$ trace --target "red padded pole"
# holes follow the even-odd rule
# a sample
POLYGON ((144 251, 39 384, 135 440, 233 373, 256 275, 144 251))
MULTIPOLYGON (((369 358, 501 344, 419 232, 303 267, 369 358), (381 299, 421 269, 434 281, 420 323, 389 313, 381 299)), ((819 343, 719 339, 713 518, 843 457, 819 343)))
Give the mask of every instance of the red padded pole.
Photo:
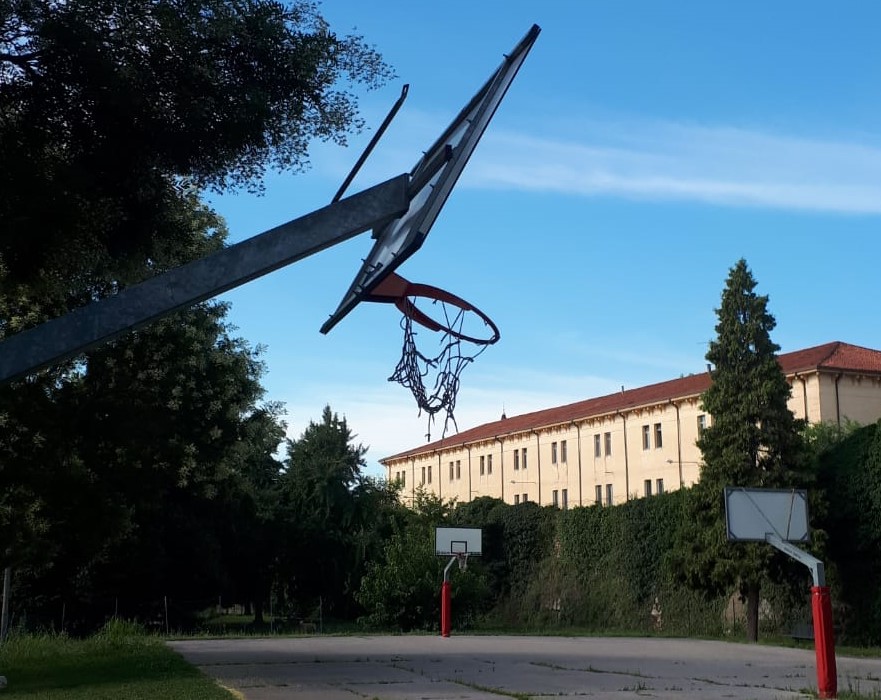
POLYGON ((837 673, 834 646, 834 638, 830 590, 828 586, 813 586, 812 591, 812 606, 817 672, 818 692, 819 698, 837 698, 837 673))
POLYGON ((441 598, 441 633, 443 637, 449 637, 451 629, 451 583, 445 580, 442 585, 441 598))

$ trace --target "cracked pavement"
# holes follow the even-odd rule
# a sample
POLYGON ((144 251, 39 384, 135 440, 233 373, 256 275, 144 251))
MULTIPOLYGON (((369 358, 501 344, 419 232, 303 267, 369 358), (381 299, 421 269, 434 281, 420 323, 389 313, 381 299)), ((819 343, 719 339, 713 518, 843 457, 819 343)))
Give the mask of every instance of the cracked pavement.
MULTIPOLYGON (((445 639, 438 636, 344 636, 170 641, 170 646, 198 668, 246 700, 279 700, 291 698, 315 700, 497 700, 501 698, 626 698, 784 700, 815 697, 816 671, 814 650, 668 638, 536 637, 521 636, 454 636, 445 639)), ((881 659, 837 658, 839 692, 847 690, 881 694, 881 659)))

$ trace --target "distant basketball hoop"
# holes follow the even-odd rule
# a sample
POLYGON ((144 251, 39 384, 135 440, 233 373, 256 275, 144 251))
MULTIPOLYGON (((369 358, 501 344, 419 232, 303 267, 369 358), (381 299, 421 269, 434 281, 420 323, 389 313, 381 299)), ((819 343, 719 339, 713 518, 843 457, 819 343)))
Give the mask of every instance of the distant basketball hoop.
POLYGON ((457 563, 461 572, 466 571, 469 556, 482 556, 482 530, 478 528, 437 527, 435 531, 436 549, 436 555, 451 557, 444 570, 443 580, 441 592, 441 635, 449 638, 451 631, 451 593, 450 570, 453 564, 457 563))

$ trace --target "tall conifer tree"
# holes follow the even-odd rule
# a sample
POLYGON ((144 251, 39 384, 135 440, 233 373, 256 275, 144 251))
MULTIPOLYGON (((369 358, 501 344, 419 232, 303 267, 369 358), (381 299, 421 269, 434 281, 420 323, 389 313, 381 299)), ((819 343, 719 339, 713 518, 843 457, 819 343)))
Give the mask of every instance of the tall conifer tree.
POLYGON ((756 282, 745 260, 741 259, 731 268, 717 313, 716 339, 710 342, 707 358, 713 383, 701 397, 703 409, 712 416, 712 424, 704 430, 697 443, 702 452, 704 464, 699 481, 693 490, 691 523, 687 528, 683 574, 692 584, 706 590, 725 591, 736 585, 747 602, 747 632, 751 641, 757 641, 760 586, 774 550, 766 544, 730 543, 726 541, 723 491, 726 486, 781 488, 803 485, 803 448, 800 423, 786 405, 792 391, 777 360, 778 346, 769 337, 777 322, 767 309, 768 297, 755 293, 756 282))

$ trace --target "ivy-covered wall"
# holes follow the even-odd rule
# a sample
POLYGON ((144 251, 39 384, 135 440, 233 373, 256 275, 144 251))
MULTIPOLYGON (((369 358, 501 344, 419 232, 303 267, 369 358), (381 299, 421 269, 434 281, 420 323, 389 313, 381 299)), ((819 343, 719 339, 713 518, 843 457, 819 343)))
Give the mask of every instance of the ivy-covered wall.
POLYGON ((875 423, 855 431, 820 457, 819 485, 826 498, 825 528, 828 534, 827 556, 832 565, 828 573, 833 586, 833 613, 840 638, 852 643, 875 645, 881 644, 881 536, 881 428, 875 423))

